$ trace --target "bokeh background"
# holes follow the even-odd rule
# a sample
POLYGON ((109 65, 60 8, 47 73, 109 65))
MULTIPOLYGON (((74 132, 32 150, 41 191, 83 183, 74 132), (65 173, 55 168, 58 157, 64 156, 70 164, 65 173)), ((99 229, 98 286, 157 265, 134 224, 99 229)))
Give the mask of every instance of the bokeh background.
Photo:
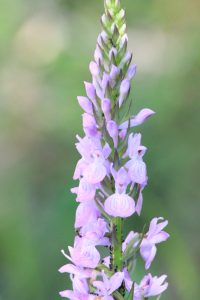
MULTIPOLYGON (((76 203, 69 191, 74 184, 72 180, 73 171, 78 157, 74 146, 76 133, 81 134, 81 112, 75 97, 83 94, 83 80, 90 80, 88 65, 92 57, 97 35, 100 29, 99 18, 103 10, 103 0, 14 0, 0 0, 0 145, 1 149, 0 162, 0 265, 0 300, 52 300, 59 299, 58 291, 69 287, 68 276, 58 274, 57 269, 66 262, 59 250, 72 243, 74 234, 73 226, 76 203)), ((167 273, 169 277, 170 287, 162 299, 186 300, 191 299, 199 299, 200 253, 200 226, 199 222, 200 204, 200 175, 200 101, 199 97, 200 79, 200 20, 199 16, 200 6, 199 0, 122 0, 127 12, 128 33, 130 41, 129 48, 134 52, 134 62, 138 64, 138 72, 133 85, 134 113, 143 107, 150 107, 158 113, 140 129, 143 134, 143 142, 149 149, 146 159, 149 175, 149 185, 144 194, 145 202, 141 222, 136 218, 128 221, 126 229, 142 226, 142 222, 148 222, 154 216, 163 216, 171 222, 168 228, 172 238, 166 243, 160 246, 157 259, 152 266, 151 273, 158 274, 167 273)), ((143 273, 140 262, 138 268, 138 277, 143 273)))

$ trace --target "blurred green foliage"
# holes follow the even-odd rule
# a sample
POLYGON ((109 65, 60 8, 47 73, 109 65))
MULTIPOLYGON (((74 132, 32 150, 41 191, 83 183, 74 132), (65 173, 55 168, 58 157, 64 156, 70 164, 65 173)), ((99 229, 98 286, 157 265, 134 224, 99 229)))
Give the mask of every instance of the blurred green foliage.
MULTIPOLYGON (((45 0, 41 1, 9 0, 0 0, 0 118, 1 130, 0 137, 1 157, 0 194, 1 198, 0 209, 0 259, 1 263, 0 300, 12 300, 59 299, 58 291, 70 287, 68 277, 58 274, 57 269, 66 262, 60 253, 61 249, 72 243, 74 234, 73 226, 76 203, 69 191, 74 184, 72 180, 73 171, 78 157, 74 146, 76 133, 81 134, 81 113, 75 96, 83 94, 83 80, 90 80, 88 65, 93 53, 96 38, 100 28, 99 19, 103 9, 103 0, 45 0)), ((156 116, 145 124, 142 129, 144 143, 150 149, 146 157, 149 173, 149 185, 144 194, 144 208, 141 221, 136 217, 127 222, 127 231, 135 226, 140 227, 154 216, 163 216, 170 221, 169 231, 172 237, 165 245, 161 245, 155 262, 152 267, 152 272, 157 274, 168 273, 170 286, 163 299, 199 299, 200 254, 199 226, 200 196, 199 186, 200 152, 200 141, 199 137, 200 119, 199 83, 200 77, 199 0, 171 0, 122 0, 127 12, 128 31, 130 41, 129 48, 134 52, 134 60, 138 65, 138 73, 133 84, 134 113, 143 107, 150 107, 157 112, 156 116)), ((138 264, 138 274, 142 273, 142 264, 138 264)))

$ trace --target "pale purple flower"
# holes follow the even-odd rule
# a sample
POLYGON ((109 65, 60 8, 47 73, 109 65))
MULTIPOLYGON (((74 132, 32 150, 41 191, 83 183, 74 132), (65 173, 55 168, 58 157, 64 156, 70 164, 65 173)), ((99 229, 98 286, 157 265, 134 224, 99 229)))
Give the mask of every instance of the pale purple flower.
POLYGON ((107 122, 107 130, 109 134, 113 140, 114 146, 114 148, 117 148, 118 142, 118 126, 115 121, 111 120, 107 122))
POLYGON ((97 221, 95 220, 89 222, 81 228, 80 233, 84 238, 88 239, 88 244, 95 245, 93 246, 100 245, 108 246, 110 243, 109 244, 109 239, 105 237, 105 235, 108 231, 107 224, 103 219, 99 218, 97 221))
POLYGON ((84 111, 89 114, 93 114, 93 110, 91 101, 86 97, 80 96, 77 97, 79 104, 84 111))
POLYGON ((79 228, 87 224, 88 222, 95 221, 100 217, 100 213, 95 204, 94 201, 85 201, 87 202, 80 203, 76 211, 75 226, 75 228, 79 228), (87 219, 86 217, 87 215, 87 219))
POLYGON ((88 97, 91 101, 95 101, 94 100, 96 101, 96 92, 94 87, 93 84, 85 81, 84 83, 85 85, 86 93, 88 97))
POLYGON ((85 279, 80 279, 79 277, 75 276, 72 279, 73 287, 73 291, 69 290, 66 290, 59 293, 61 297, 67 298, 71 300, 94 300, 95 296, 90 294, 89 295, 89 290, 87 282, 85 279))
POLYGON ((151 274, 147 274, 142 280, 139 285, 135 284, 134 295, 134 300, 142 300, 145 298, 156 296, 160 295, 161 294, 167 289, 168 285, 167 281, 166 283, 165 281, 167 277, 166 275, 162 275, 161 277, 156 277, 158 276, 152 277, 152 275, 151 274))
POLYGON ((89 243, 87 239, 83 238, 77 237, 75 238, 74 247, 68 247, 70 255, 68 258, 69 259, 70 259, 72 263, 81 267, 90 268, 95 268, 98 264, 100 261, 100 255, 98 251, 94 246, 89 243))
POLYGON ((108 162, 106 161, 109 155, 111 150, 107 144, 102 148, 99 138, 100 137, 96 137, 92 139, 89 137, 82 138, 84 139, 79 138, 79 143, 75 144, 79 152, 82 156, 83 157, 79 160, 75 170, 74 177, 74 179, 78 179, 82 176, 86 179, 88 183, 94 184, 99 183, 104 179, 108 172, 109 166, 108 167, 108 162))
POLYGON ((135 76, 137 68, 137 66, 138 65, 134 64, 130 66, 127 73, 127 78, 130 80, 135 76))
MULTIPOLYGON (((78 276, 80 278, 90 278, 92 275, 92 271, 93 273, 92 269, 87 269, 82 267, 76 266, 72 264, 67 264, 63 266, 59 269, 60 274, 61 273, 70 273, 70 274, 78 276)), ((66 255, 65 253, 64 255, 66 255)))
POLYGON ((123 194, 115 193, 107 198, 104 204, 104 208, 107 213, 111 216, 116 217, 120 217, 125 218, 129 217, 133 214, 135 213, 135 204, 134 199, 127 195, 128 194, 121 193, 123 194))
POLYGON ((125 251, 130 242, 135 241, 133 245, 133 247, 136 247, 138 245, 139 235, 137 232, 130 231, 123 243, 122 246, 123 253, 125 251))
POLYGON ((94 157, 94 161, 86 167, 84 171, 83 170, 83 175, 84 177, 89 183, 94 184, 100 183, 104 179, 107 174, 107 170, 105 164, 105 160, 101 152, 97 150, 97 151, 94 152, 93 157, 94 157))
POLYGON ((119 100, 119 106, 120 108, 123 102, 127 97, 129 93, 130 89, 130 81, 128 79, 124 79, 121 84, 120 89, 120 94, 118 102, 119 100))
POLYGON ((111 118, 111 103, 110 99, 106 98, 104 99, 103 99, 101 104, 102 110, 104 114, 106 121, 109 121, 111 118))
POLYGON ((143 204, 143 200, 142 189, 140 189, 139 194, 136 205, 136 213, 140 216, 142 209, 143 204))
POLYGON ((83 128, 86 135, 90 137, 94 137, 97 136, 98 132, 97 130, 97 126, 95 118, 90 114, 86 113, 85 113, 82 115, 83 119, 83 128))
POLYGON ((112 167, 111 166, 111 171, 113 178, 114 176, 115 184, 115 188, 117 193, 125 193, 128 185, 129 185, 130 181, 130 179, 127 172, 124 167, 122 167, 117 171, 112 167))
POLYGON ((133 183, 136 183, 142 186, 146 185, 147 181, 147 174, 146 165, 143 161, 142 158, 146 151, 146 147, 140 145, 141 141, 141 134, 137 134, 133 135, 132 134, 129 136, 128 149, 128 154, 131 159, 126 163, 126 167, 128 168, 128 172, 131 179, 133 183))
POLYGON ((98 76, 99 74, 99 68, 96 62, 92 61, 89 66, 90 71, 93 76, 98 76))
POLYGON ((97 45, 95 50, 94 55, 95 60, 98 65, 102 62, 103 58, 102 53, 100 50, 98 45, 97 45))
POLYGON ((149 230, 142 241, 140 248, 140 252, 142 257, 145 262, 145 268, 148 270, 150 266, 155 257, 157 251, 156 244, 160 243, 167 240, 169 238, 169 234, 162 230, 167 226, 168 222, 169 221, 163 221, 163 218, 155 218, 151 221, 150 225, 149 230), (157 222, 162 221, 159 223, 157 222))
POLYGON ((95 196, 96 192, 96 185, 88 183, 85 178, 81 178, 79 184, 79 186, 71 189, 71 192, 77 194, 76 202, 83 202, 93 200, 95 196))
POLYGON ((95 281, 93 282, 93 286, 96 287, 99 295, 102 296, 102 300, 113 300, 115 299, 111 296, 113 292, 117 290, 121 285, 124 278, 124 273, 122 272, 118 272, 109 278, 108 278, 104 272, 102 272, 102 277, 103 281, 95 281))
MULTIPOLYGON (((131 119, 130 123, 131 127, 134 127, 142 124, 151 116, 155 114, 155 112, 153 110, 146 108, 144 109, 143 109, 135 116, 131 119)), ((127 129, 129 124, 129 121, 127 121, 123 123, 119 126, 119 129, 127 129)))
POLYGON ((130 179, 128 175, 126 170, 122 167, 118 172, 116 171, 112 168, 111 169, 112 174, 115 180, 115 188, 116 192, 112 195, 107 198, 104 204, 104 208, 107 213, 112 216, 117 217, 123 217, 125 218, 131 216, 135 211, 135 202, 133 198, 126 194, 126 189, 130 181, 130 179))

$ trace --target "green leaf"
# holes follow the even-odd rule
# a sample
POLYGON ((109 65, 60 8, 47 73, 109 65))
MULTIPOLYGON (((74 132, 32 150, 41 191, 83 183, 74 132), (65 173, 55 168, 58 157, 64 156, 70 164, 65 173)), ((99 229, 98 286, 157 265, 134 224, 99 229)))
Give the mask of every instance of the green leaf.
POLYGON ((131 290, 126 300, 133 300, 134 291, 134 287, 135 283, 133 283, 131 290))

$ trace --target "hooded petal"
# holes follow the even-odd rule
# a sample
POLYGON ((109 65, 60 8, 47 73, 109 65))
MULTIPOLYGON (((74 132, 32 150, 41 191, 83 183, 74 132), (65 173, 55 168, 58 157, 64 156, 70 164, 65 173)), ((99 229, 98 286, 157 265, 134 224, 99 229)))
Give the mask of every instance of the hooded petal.
POLYGON ((89 183, 84 179, 86 178, 81 178, 78 189, 77 196, 77 201, 81 202, 93 200, 96 192, 96 188, 95 185, 89 183))
POLYGON ((81 227, 85 225, 90 221, 93 220, 97 220, 97 219, 100 215, 100 213, 97 208, 94 202, 92 201, 88 201, 86 202, 80 203, 76 211, 75 226, 75 228, 77 228, 81 227), (87 219, 86 217, 87 215, 87 219))
POLYGON ((116 193, 107 198, 104 204, 104 208, 107 213, 112 216, 117 217, 128 217, 132 215, 135 211, 135 203, 133 199, 129 196, 125 194, 120 194, 116 193))

